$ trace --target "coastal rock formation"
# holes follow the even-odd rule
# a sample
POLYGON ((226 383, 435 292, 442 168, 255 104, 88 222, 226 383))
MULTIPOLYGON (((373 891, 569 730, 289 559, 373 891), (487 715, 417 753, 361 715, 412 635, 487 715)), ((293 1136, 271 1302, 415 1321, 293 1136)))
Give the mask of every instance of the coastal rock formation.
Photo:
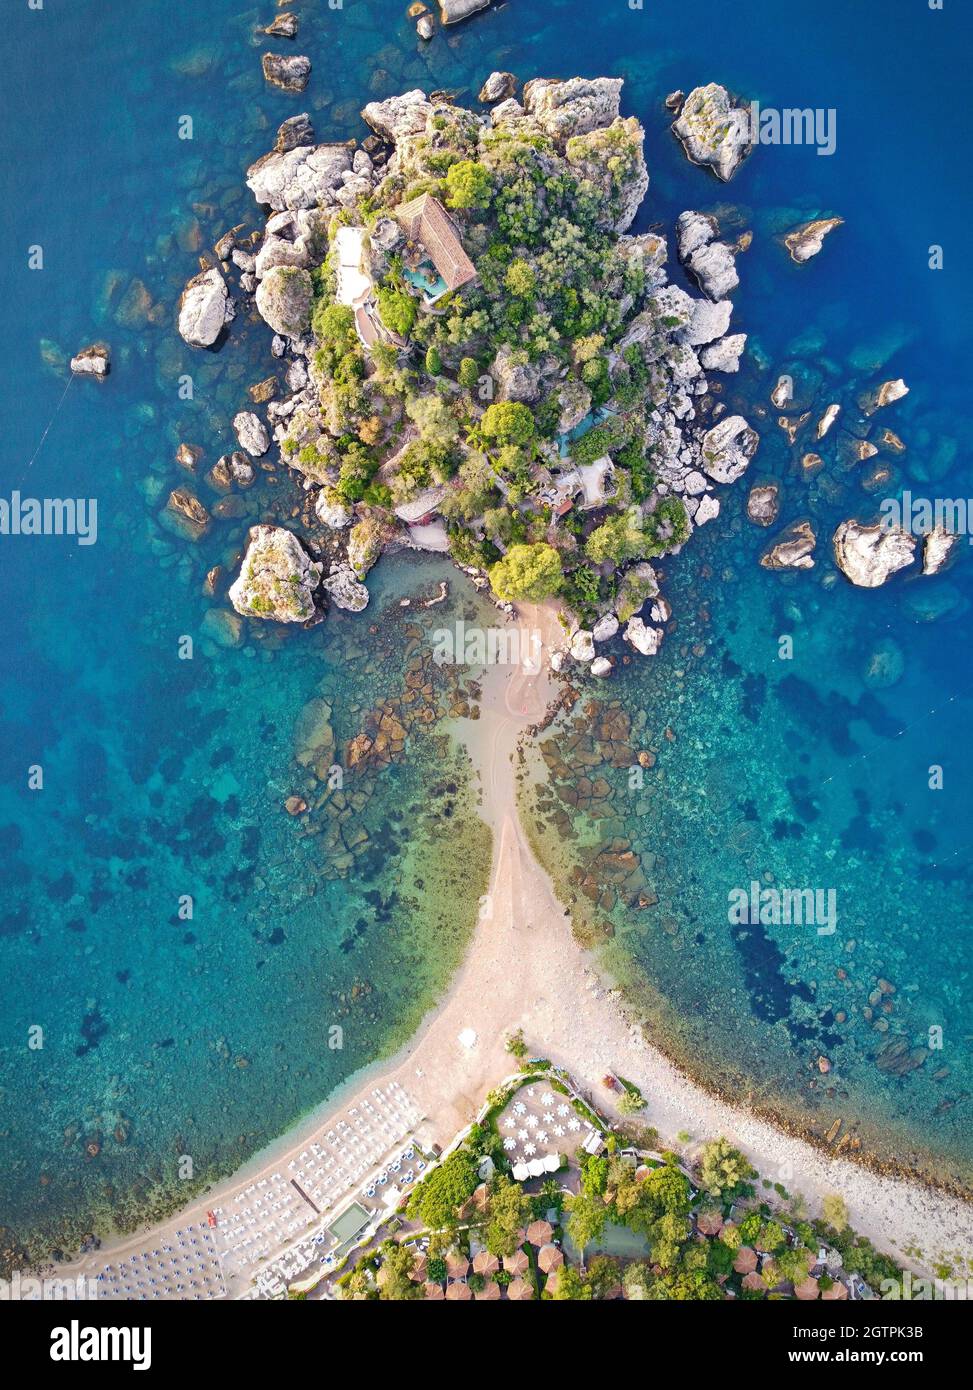
POLYGON ((741 356, 746 347, 747 335, 742 333, 725 336, 702 349, 699 361, 705 370, 717 370, 728 373, 738 372, 741 356))
POLYGON ((108 375, 110 368, 110 350, 108 345, 104 343, 96 343, 81 349, 70 361, 70 370, 76 375, 90 375, 102 378, 108 375))
POLYGON ((306 270, 297 267, 275 266, 270 269, 258 287, 256 295, 257 308, 263 318, 274 331, 286 337, 299 338, 309 327, 313 288, 310 276, 306 270))
POLYGON ((840 523, 834 534, 833 541, 834 556, 839 569, 856 586, 872 588, 881 586, 896 572, 910 565, 914 560, 917 541, 915 537, 901 527, 880 524, 866 525, 852 518, 840 523))
POLYGON ((194 494, 185 488, 177 488, 170 493, 162 518, 168 529, 188 539, 196 541, 202 538, 210 528, 212 519, 208 511, 194 494))
POLYGON ((302 92, 306 87, 311 73, 311 61, 306 55, 283 55, 269 52, 262 55, 263 74, 267 82, 288 92, 302 92))
POLYGON ((258 525, 250 529, 247 549, 239 575, 229 589, 229 599, 240 615, 288 623, 305 622, 321 615, 315 598, 324 565, 312 560, 295 534, 285 528, 269 525, 258 525))
POLYGON ((185 286, 179 305, 178 330, 182 338, 191 346, 210 347, 220 335, 228 316, 228 292, 226 283, 217 268, 213 267, 193 277, 185 286))
POLYGON ((802 520, 794 523, 778 536, 760 559, 760 564, 765 568, 774 570, 787 569, 811 569, 814 564, 813 553, 816 543, 816 536, 809 520, 802 520))
POLYGON ((446 25, 456 23, 489 6, 490 0, 439 0, 441 24, 446 25))
POLYGON ((744 473, 759 444, 759 437, 742 416, 735 415, 724 418, 705 434, 702 445, 702 468, 708 476, 718 483, 731 484, 744 473))
POLYGON ((570 652, 573 659, 582 663, 591 662, 595 656, 595 649, 593 633, 589 630, 581 629, 574 633, 571 639, 570 652))
POLYGON ((954 549, 959 538, 941 526, 936 526, 923 537, 922 573, 927 576, 936 574, 948 566, 954 549))
POLYGON ((728 91, 721 84, 711 83, 693 89, 686 98, 679 115, 672 128, 691 162, 710 168, 722 181, 729 181, 751 149, 749 109, 733 105, 728 91))
POLYGON ((301 143, 285 150, 275 149, 254 162, 247 170, 246 181, 258 203, 265 204, 277 211, 335 205, 337 190, 344 186, 344 175, 352 173, 352 153, 347 145, 326 143, 314 146, 301 143))
POLYGON ((368 605, 369 593, 365 585, 360 582, 349 566, 342 566, 322 582, 322 586, 329 594, 336 607, 353 612, 360 612, 368 605))
POLYGON ((266 26, 262 31, 264 35, 272 37, 280 37, 293 38, 297 35, 299 22, 297 15, 292 12, 284 12, 274 18, 270 25, 266 26))
POLYGON ((655 655, 658 651, 664 634, 661 629, 648 627, 640 617, 634 616, 627 622, 622 638, 643 655, 655 655))
POLYGON ((254 457, 260 457, 266 453, 270 446, 270 438, 266 427, 255 413, 241 410, 233 419, 233 427, 240 445, 245 452, 254 457))
POLYGON ((315 136, 309 113, 304 112, 288 118, 282 123, 278 129, 275 145, 275 152, 284 153, 301 146, 312 146, 315 142, 315 136))
POLYGON ((484 104, 492 105, 513 97, 516 90, 516 80, 513 74, 505 71, 494 71, 486 79, 478 95, 478 101, 484 104))
POLYGON ((324 525, 334 529, 342 529, 351 525, 354 515, 352 508, 342 501, 340 497, 329 488, 324 488, 319 491, 315 500, 315 512, 318 518, 324 525))
POLYGON ((427 99, 425 92, 419 89, 414 89, 409 92, 380 101, 373 101, 366 104, 362 111, 363 118, 382 139, 394 144, 406 137, 424 134, 428 117, 433 113, 433 105, 427 99))
POLYGON ((772 525, 777 518, 779 507, 779 488, 777 484, 754 485, 749 494, 747 501, 747 514, 750 520, 759 525, 764 526, 772 525))
POLYGON ((844 222, 839 216, 811 221, 796 228, 784 236, 784 243, 793 261, 801 265, 818 254, 822 249, 824 237, 844 222))
POLYGON ((545 132, 557 141, 565 141, 611 125, 619 116, 622 79, 610 78, 555 80, 541 78, 527 81, 523 94, 523 107, 538 123, 545 132))
POLYGON ((908 394, 909 389, 903 379, 899 378, 885 382, 871 392, 867 392, 859 398, 859 405, 865 415, 870 415, 880 409, 901 399, 908 394))
POLYGON ((687 211, 679 215, 676 228, 679 259, 695 279, 706 296, 714 302, 725 299, 739 284, 734 255, 730 247, 717 239, 719 235, 719 224, 716 218, 702 213, 687 211))

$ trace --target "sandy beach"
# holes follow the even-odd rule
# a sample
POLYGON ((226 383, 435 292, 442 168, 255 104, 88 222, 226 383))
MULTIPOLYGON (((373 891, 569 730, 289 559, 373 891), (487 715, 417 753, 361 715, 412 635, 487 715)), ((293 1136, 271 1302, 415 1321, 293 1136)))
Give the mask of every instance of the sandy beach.
MULTIPOLYGON (((546 662, 538 675, 510 666, 492 666, 484 679, 480 720, 463 722, 458 731, 468 748, 482 783, 482 813, 495 832, 492 880, 469 951, 447 994, 407 1046, 394 1057, 359 1074, 312 1120, 316 1130, 376 1085, 397 1081, 415 1100, 425 1116, 421 1136, 444 1146, 473 1118, 487 1091, 514 1068, 503 1043, 511 1030, 522 1029, 531 1052, 565 1066, 610 1115, 612 1102, 600 1079, 613 1070, 638 1084, 648 1103, 643 1121, 659 1130, 662 1140, 691 1157, 702 1141, 723 1134, 743 1150, 761 1174, 804 1196, 813 1215, 827 1193, 843 1196, 853 1228, 914 1269, 927 1272, 940 1255, 973 1250, 973 1206, 909 1182, 883 1178, 848 1160, 831 1158, 769 1124, 714 1097, 683 1075, 626 1022, 615 1000, 572 937, 569 919, 529 848, 517 816, 512 761, 522 729, 541 719, 553 694, 546 662), (675 1136, 686 1131, 695 1142, 679 1146, 675 1136)), ((239 1191, 242 1183, 281 1165, 314 1135, 307 1121, 233 1178, 163 1227, 112 1243, 111 1254, 139 1248, 239 1191)), ((522 613, 522 624, 543 631, 547 647, 558 637, 551 614, 533 609, 522 613)), ((107 1261, 107 1246, 75 1267, 91 1274, 107 1261)))

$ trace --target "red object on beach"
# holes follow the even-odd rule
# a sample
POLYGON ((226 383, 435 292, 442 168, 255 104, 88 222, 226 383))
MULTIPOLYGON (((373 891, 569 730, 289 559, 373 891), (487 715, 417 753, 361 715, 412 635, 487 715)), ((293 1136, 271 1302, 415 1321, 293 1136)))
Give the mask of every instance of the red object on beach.
POLYGON ((608 1089, 613 1091, 618 1089, 618 1084, 615 1078, 610 1075, 605 1075, 602 1079, 602 1084, 608 1089))
POLYGON ((218 1224, 217 1217, 213 1211, 207 1211, 208 1226, 216 1228, 218 1224))

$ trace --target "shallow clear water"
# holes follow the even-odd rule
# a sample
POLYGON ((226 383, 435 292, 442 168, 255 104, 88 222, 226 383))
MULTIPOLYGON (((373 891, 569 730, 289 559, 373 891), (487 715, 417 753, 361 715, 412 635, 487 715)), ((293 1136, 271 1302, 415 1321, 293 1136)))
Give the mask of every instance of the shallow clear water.
MULTIPOLYGON (((421 47, 401 6, 349 0, 341 11, 307 6, 297 47, 316 64, 305 100, 266 88, 252 29, 270 10, 227 0, 177 8, 158 0, 121 8, 85 1, 5 16, 4 141, 6 405, 0 448, 5 493, 98 497, 99 543, 82 548, 65 539, 1 541, 0 822, 4 879, 1 1127, 5 1169, 2 1226, 42 1250, 170 1201, 178 1156, 193 1155, 197 1177, 237 1164, 398 1035, 434 997, 456 953, 428 950, 438 933, 457 946, 470 923, 439 921, 440 884, 427 872, 413 904, 389 903, 405 856, 431 864, 434 758, 395 766, 378 778, 369 813, 378 849, 349 879, 322 879, 320 846, 280 809, 294 785, 293 726, 300 708, 323 689, 344 740, 373 701, 402 688, 404 641, 374 642, 365 619, 329 618, 327 628, 224 650, 201 637, 205 570, 234 562, 247 526, 292 486, 256 491, 196 549, 170 537, 154 519, 169 489, 185 479, 171 457, 182 438, 201 445, 210 464, 230 443, 229 419, 273 366, 264 327, 237 321, 221 353, 192 353, 174 333, 174 303, 201 250, 255 212, 242 175, 284 117, 307 107, 323 140, 365 134, 357 114, 364 100, 421 85, 474 97, 486 73, 624 75, 624 109, 644 120, 652 186, 636 227, 670 227, 679 210, 732 203, 757 237, 741 263, 734 322, 760 344, 770 368, 726 385, 765 436, 752 474, 784 479, 782 523, 809 512, 822 527, 871 503, 854 478, 831 465, 811 487, 797 478, 772 418, 757 419, 775 370, 800 356, 838 390, 878 355, 913 388, 887 421, 910 445, 898 468, 915 490, 968 495, 966 362, 961 337, 972 304, 962 266, 970 179, 943 132, 964 149, 971 119, 964 97, 970 18, 898 0, 880 7, 752 1, 745 16, 716 0, 680 7, 502 6, 421 47), (837 108, 838 149, 830 159, 796 147, 759 149, 728 188, 688 165, 668 132, 664 94, 713 78, 768 105, 837 108), (833 209, 847 220, 811 267, 792 267, 772 234, 804 217, 833 209), (63 358, 97 336, 112 343, 114 368, 107 384, 67 379, 63 358), (325 1050, 325 1030, 361 979, 371 983, 342 1052, 325 1050), (192 923, 172 920, 183 893, 197 903, 192 923), (27 765, 43 765, 44 791, 27 792, 27 765), (180 636, 198 638, 192 662, 176 659, 180 636), (945 270, 927 269, 929 245, 945 247, 945 270), (44 270, 27 269, 27 248, 41 245, 44 270), (177 138, 183 116, 193 116, 193 141, 177 138), (43 1049, 25 1045, 32 1026, 43 1028, 43 1049), (428 837, 407 810, 426 807, 428 837)), ((758 568, 763 536, 741 518, 742 488, 697 544, 664 568, 681 623, 658 662, 629 667, 610 690, 663 738, 642 807, 619 806, 620 827, 658 856, 651 931, 629 933, 629 953, 666 1006, 671 1045, 701 1068, 820 1127, 851 1102, 867 1148, 885 1132, 928 1171, 969 1174, 969 798, 962 755, 971 678, 966 644, 967 554, 948 576, 871 593, 820 587, 829 564, 791 580, 758 568), (725 918, 726 889, 758 866, 784 881, 837 887, 840 923, 833 937, 735 939, 725 918), (875 972, 897 985, 891 1023, 915 1044, 930 1024, 943 1027, 948 1078, 933 1083, 931 1062, 899 1079, 875 1069, 875 1036, 859 1021, 843 1031, 821 1013, 863 1004, 875 972), (906 673, 893 689, 864 689, 863 654, 888 634, 903 648, 906 673), (916 621, 916 594, 954 600, 945 618, 916 621), (818 1047, 836 1064, 809 1092, 818 1047), (923 789, 929 764, 945 766, 944 791, 923 789), (781 633, 794 633, 794 661, 776 659, 781 633), (834 979, 851 958, 851 985, 834 979)), ((380 590, 436 586, 436 561, 420 578, 404 565, 382 565, 380 590)), ((439 873, 454 871, 439 839, 439 873)))

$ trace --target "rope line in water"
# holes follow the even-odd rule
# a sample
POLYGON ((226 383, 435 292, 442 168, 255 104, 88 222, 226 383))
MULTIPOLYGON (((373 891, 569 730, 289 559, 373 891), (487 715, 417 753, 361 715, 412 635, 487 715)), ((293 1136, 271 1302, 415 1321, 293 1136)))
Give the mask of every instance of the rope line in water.
POLYGON ((64 402, 67 393, 73 382, 75 374, 70 372, 68 380, 63 391, 34 452, 26 466, 25 471, 30 469, 41 451, 51 428, 64 402))

